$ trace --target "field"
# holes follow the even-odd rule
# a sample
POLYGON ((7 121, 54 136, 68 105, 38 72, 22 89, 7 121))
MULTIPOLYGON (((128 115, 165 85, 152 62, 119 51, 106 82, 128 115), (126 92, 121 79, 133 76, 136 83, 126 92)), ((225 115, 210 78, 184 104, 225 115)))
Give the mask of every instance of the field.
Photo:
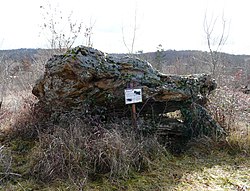
MULTIPOLYGON (((226 131, 228 135, 221 137, 210 137, 202 136, 192 139, 185 147, 181 153, 173 153, 160 144, 155 136, 139 137, 133 132, 129 131, 130 127, 126 122, 118 120, 108 124, 98 123, 99 118, 72 118, 72 116, 62 116, 57 124, 51 119, 47 119, 46 113, 34 107, 37 100, 31 93, 32 88, 36 80, 43 74, 44 64, 50 56, 46 51, 38 52, 30 59, 12 59, 7 56, 2 56, 0 69, 1 89, 0 97, 3 101, 0 111, 0 190, 105 190, 184 190, 229 190, 246 191, 250 189, 250 94, 243 93, 240 88, 241 83, 247 78, 243 75, 237 75, 230 69, 230 76, 224 77, 225 73, 216 76, 217 80, 227 79, 220 82, 218 89, 210 97, 209 110, 214 117, 226 131)), ((177 66, 173 64, 173 69, 177 69, 183 75, 187 70, 183 71, 180 62, 177 66)))

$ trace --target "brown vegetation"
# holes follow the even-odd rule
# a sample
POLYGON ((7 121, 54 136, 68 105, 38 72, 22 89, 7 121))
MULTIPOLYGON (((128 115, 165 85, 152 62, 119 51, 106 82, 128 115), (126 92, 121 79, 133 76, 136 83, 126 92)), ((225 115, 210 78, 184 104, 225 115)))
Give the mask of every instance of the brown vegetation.
MULTIPOLYGON (((22 68, 22 62, 15 63, 18 67, 11 74, 13 61, 6 59, 1 62, 1 86, 3 94, 3 99, 0 116, 0 188, 7 190, 24 190, 29 188, 37 190, 42 188, 53 189, 53 184, 62 189, 80 190, 84 188, 88 190, 141 190, 157 190, 170 188, 178 190, 197 189, 221 189, 226 185, 231 189, 246 190, 250 187, 249 182, 246 177, 249 173, 249 164, 246 160, 250 153, 249 110, 250 97, 235 88, 235 83, 244 79, 232 75, 224 76, 218 76, 218 79, 224 79, 217 90, 210 97, 210 102, 207 107, 213 116, 227 132, 227 137, 206 137, 202 136, 192 141, 185 147, 190 149, 176 157, 169 153, 165 146, 160 144, 157 136, 150 133, 146 134, 131 130, 131 126, 127 119, 113 119, 107 123, 102 120, 101 116, 78 116, 77 114, 69 113, 57 116, 51 116, 35 104, 38 100, 30 94, 31 88, 38 76, 42 74, 44 63, 47 58, 44 53, 36 56, 30 64, 26 64, 22 68), (228 172, 234 172, 238 175, 234 176, 228 172), (227 177, 223 176, 223 172, 229 175, 227 177)), ((180 61, 178 69, 182 70, 180 61)), ((230 67, 230 74, 234 73, 230 67)), ((152 124, 145 124, 146 128, 152 124)))

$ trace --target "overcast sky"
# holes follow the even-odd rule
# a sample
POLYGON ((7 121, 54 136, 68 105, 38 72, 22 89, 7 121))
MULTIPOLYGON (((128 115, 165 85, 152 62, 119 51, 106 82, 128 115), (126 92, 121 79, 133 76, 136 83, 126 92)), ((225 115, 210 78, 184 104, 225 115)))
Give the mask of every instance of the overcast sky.
MULTIPOLYGON (((208 22, 217 20, 212 38, 217 38, 221 35, 222 25, 222 17, 226 22, 226 34, 228 38, 222 50, 224 52, 239 54, 250 54, 250 27, 249 23, 250 15, 250 0, 50 0, 52 6, 63 13, 65 18, 73 11, 72 19, 79 22, 83 22, 83 26, 89 26, 91 22, 94 25, 92 38, 94 47, 105 52, 128 52, 122 39, 124 38, 128 46, 131 46, 131 40, 133 34, 135 15, 137 20, 136 35, 134 47, 134 51, 144 50, 144 52, 151 51, 155 51, 157 46, 161 43, 165 50, 208 50, 206 43, 206 39, 203 24, 206 13, 208 22)), ((49 42, 45 39, 49 38, 49 34, 42 30, 40 26, 44 23, 40 6, 46 7, 48 0, 2 0, 0 8, 0 49, 33 48, 49 48, 49 42)), ((75 45, 84 44, 84 36, 82 34, 75 45)))

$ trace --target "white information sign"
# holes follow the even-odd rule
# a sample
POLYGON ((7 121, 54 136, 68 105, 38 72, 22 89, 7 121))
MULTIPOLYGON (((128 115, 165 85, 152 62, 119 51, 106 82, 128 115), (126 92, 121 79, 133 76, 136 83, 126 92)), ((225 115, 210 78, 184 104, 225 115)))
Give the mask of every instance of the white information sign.
POLYGON ((130 104, 142 102, 142 90, 138 88, 136 89, 125 89, 125 104, 130 104))

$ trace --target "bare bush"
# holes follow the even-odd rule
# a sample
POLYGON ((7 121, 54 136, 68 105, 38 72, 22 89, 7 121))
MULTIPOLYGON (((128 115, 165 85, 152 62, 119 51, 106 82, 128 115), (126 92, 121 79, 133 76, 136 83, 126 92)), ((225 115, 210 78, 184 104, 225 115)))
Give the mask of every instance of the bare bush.
POLYGON ((47 5, 40 6, 42 12, 41 12, 44 22, 41 26, 41 28, 45 34, 48 40, 51 49, 55 49, 61 52, 65 51, 65 49, 67 49, 71 48, 81 31, 82 25, 81 21, 80 23, 72 21, 72 14, 71 12, 65 21, 65 19, 62 12, 57 8, 53 7, 53 5, 49 1, 45 4, 47 5))
POLYGON ((83 27, 83 22, 81 21, 79 22, 73 18, 73 10, 69 13, 62 11, 59 6, 54 6, 51 1, 47 1, 44 5, 40 6, 41 10, 41 15, 43 19, 43 22, 41 26, 42 31, 41 33, 46 37, 49 44, 49 48, 53 50, 53 54, 63 53, 73 47, 79 37, 84 41, 85 45, 89 47, 93 47, 93 31, 94 23, 90 22, 88 26, 83 27))
POLYGON ((226 87, 222 87, 222 88, 216 90, 210 97, 210 103, 208 107, 216 120, 220 123, 221 126, 225 128, 228 132, 234 128, 235 128, 237 122, 241 121, 249 124, 250 123, 249 118, 250 118, 249 113, 249 102, 250 98, 249 95, 243 93, 226 87))
POLYGON ((250 96, 241 92, 242 91, 233 90, 227 87, 223 87, 218 89, 212 94, 210 98, 210 102, 208 106, 209 111, 213 114, 214 117, 227 132, 227 136, 225 137, 223 145, 231 152, 236 152, 250 153, 250 123, 249 118, 250 120, 250 114, 249 110, 250 106, 250 96))

